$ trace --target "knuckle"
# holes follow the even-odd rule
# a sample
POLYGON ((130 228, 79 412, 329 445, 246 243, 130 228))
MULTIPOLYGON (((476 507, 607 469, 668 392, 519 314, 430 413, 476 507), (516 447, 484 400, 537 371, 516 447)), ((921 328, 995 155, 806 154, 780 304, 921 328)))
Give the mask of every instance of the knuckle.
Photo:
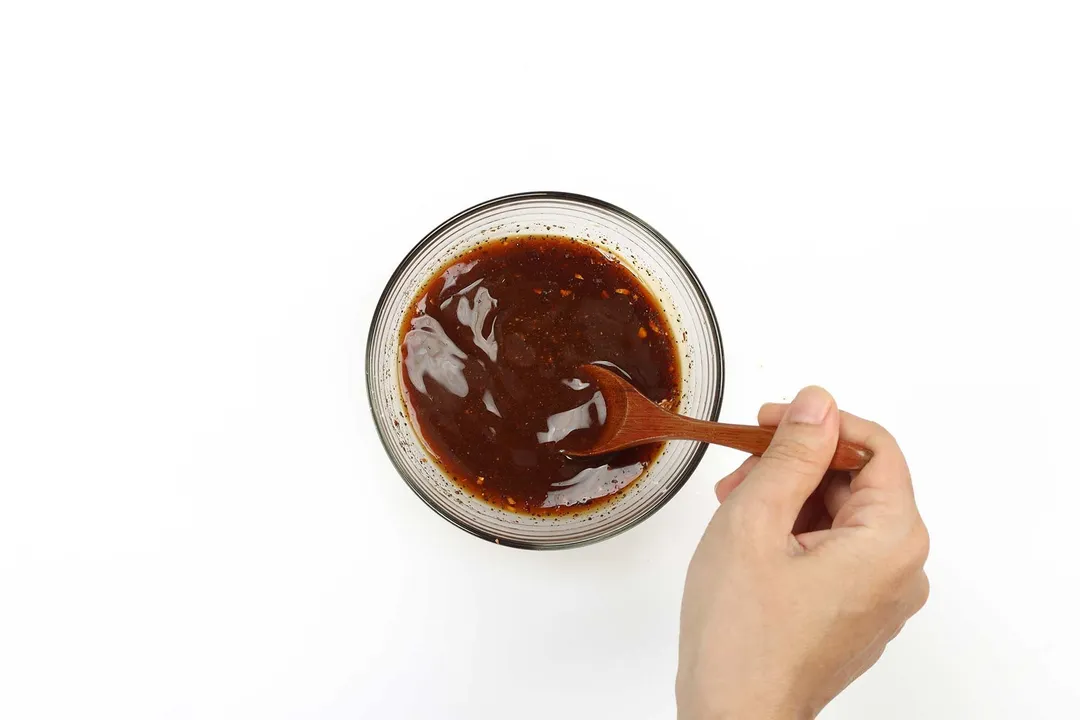
POLYGON ((774 439, 762 457, 762 462, 773 463, 789 468, 796 468, 808 471, 818 469, 820 464, 819 457, 819 450, 803 440, 791 437, 774 438, 774 439))
POLYGON ((869 439, 866 444, 874 451, 875 455, 880 454, 895 458, 898 470, 901 468, 906 480, 909 485, 911 481, 910 471, 903 453, 895 436, 885 428, 876 422, 871 422, 872 429, 869 434, 869 439))
POLYGON ((916 567, 921 569, 929 556, 930 544, 929 534, 926 527, 922 522, 918 522, 912 529, 907 540, 907 545, 906 549, 910 563, 916 567))
POLYGON ((918 584, 916 592, 914 612, 917 612, 923 608, 929 599, 930 591, 930 584, 927 576, 924 571, 919 577, 918 584))
POLYGON ((897 444, 894 436, 882 425, 874 421, 868 421, 870 425, 870 434, 877 439, 892 444, 897 444))
POLYGON ((926 605, 929 595, 929 581, 923 568, 929 551, 929 536, 924 525, 920 522, 890 543, 881 547, 882 554, 877 556, 878 560, 864 577, 865 583, 851 597, 851 609, 858 614, 871 614, 883 612, 898 616, 909 617, 926 605))

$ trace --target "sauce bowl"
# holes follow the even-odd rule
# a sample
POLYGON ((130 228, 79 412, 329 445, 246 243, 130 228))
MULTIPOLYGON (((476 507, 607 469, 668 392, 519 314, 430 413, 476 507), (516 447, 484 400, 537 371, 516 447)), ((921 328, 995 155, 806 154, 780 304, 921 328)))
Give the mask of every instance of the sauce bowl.
POLYGON ((389 280, 376 307, 367 342, 366 373, 369 400, 377 431, 393 464, 410 488, 430 507, 453 524, 481 538, 507 546, 529 549, 556 549, 574 547, 605 539, 636 525, 657 511, 684 485, 700 461, 707 446, 689 441, 670 441, 641 477, 607 502, 569 514, 534 516, 499 508, 473 496, 448 477, 428 453, 420 435, 409 420, 402 392, 400 326, 416 294, 442 265, 479 244, 513 235, 544 234, 567 236, 589 243, 623 263, 649 288, 660 303, 675 337, 681 368, 681 394, 676 412, 705 420, 717 420, 724 384, 724 364, 721 340, 712 306, 697 276, 674 247, 659 232, 626 211, 594 198, 558 192, 534 192, 506 196, 481 203, 452 217, 435 228, 410 251, 389 280))

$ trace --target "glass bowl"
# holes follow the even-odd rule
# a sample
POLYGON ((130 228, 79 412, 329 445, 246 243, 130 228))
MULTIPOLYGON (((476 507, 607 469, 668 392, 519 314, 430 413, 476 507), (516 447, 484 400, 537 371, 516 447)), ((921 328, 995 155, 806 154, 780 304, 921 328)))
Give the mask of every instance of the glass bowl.
POLYGON ((654 229, 628 212, 600 200, 559 192, 536 192, 506 196, 485 202, 456 215, 435 228, 408 253, 387 284, 375 310, 367 344, 366 371, 369 400, 377 429, 386 451, 403 479, 432 509, 457 526, 481 538, 504 545, 529 549, 553 549, 577 546, 608 538, 637 524, 655 512, 679 490, 697 467, 706 446, 688 441, 670 441, 642 476, 612 500, 576 513, 534 517, 498 508, 475 497, 443 474, 438 464, 432 461, 406 415, 401 384, 400 326, 411 303, 432 274, 450 259, 477 245, 509 235, 547 233, 568 236, 593 244, 622 261, 658 298, 674 333, 681 362, 682 393, 678 413, 715 421, 721 405, 724 377, 722 344, 712 306, 697 276, 674 247, 654 229))

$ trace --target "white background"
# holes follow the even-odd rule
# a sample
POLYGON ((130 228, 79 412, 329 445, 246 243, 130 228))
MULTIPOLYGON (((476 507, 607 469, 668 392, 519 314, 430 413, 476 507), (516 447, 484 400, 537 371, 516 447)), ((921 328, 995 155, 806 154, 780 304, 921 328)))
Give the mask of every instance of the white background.
POLYGON ((686 489, 644 525, 595 547, 540 555, 476 541, 432 514, 399 480, 378 443, 366 401, 363 356, 368 322, 382 287, 405 252, 438 222, 471 204, 509 192, 552 188, 595 195, 640 215, 670 238, 700 274, 716 307, 729 365, 723 418, 751 422, 759 402, 786 398, 811 381, 832 389, 842 406, 885 423, 906 449, 932 540, 930 601, 874 668, 826 710, 824 718, 1075 718, 1080 698, 1076 432, 1076 249, 1080 234, 1080 18, 1074 2, 745 3, 698 9, 673 3, 319 3, 313 2, 57 3, 12 1, 0 6, 0 718, 369 718, 408 719, 673 718, 678 609, 685 566, 715 503, 711 487, 741 456, 713 448, 686 489))

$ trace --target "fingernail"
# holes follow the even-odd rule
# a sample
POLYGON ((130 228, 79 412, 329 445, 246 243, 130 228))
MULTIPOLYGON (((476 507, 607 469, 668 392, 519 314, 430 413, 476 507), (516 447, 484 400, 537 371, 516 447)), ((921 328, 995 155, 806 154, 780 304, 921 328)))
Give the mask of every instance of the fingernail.
POLYGON ((825 419, 832 403, 831 396, 822 388, 811 386, 800 391, 789 407, 785 417, 785 421, 805 424, 820 425, 825 419))

